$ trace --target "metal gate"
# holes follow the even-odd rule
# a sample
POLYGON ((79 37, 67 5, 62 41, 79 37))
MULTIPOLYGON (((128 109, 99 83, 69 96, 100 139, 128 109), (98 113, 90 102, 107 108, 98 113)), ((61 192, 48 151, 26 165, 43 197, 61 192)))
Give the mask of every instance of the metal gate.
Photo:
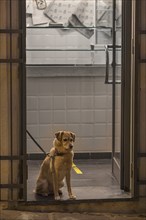
POLYGON ((0 3, 0 201, 17 201, 22 199, 25 200, 26 198, 26 139, 26 127, 26 107, 25 103, 26 97, 25 84, 26 80, 25 69, 25 30, 26 32, 25 23, 25 0, 1 0, 0 3))

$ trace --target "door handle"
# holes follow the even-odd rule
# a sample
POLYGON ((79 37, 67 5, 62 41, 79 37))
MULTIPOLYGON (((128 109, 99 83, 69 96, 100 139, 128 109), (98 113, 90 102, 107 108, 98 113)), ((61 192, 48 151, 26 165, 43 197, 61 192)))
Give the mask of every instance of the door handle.
POLYGON ((111 84, 112 83, 111 79, 109 82, 109 45, 104 45, 105 49, 106 59, 106 69, 105 80, 105 84, 111 84))
MULTIPOLYGON (((105 49, 106 59, 106 65, 105 80, 105 84, 112 84, 113 82, 113 80, 110 80, 109 77, 109 48, 113 48, 113 45, 104 45, 105 49)), ((116 84, 120 84, 121 82, 121 80, 116 80, 115 82, 116 84)), ((121 45, 116 45, 116 48, 121 48, 121 45)), ((116 64, 116 66, 122 66, 117 64, 116 64)), ((111 66, 113 65, 112 63, 111 66)))

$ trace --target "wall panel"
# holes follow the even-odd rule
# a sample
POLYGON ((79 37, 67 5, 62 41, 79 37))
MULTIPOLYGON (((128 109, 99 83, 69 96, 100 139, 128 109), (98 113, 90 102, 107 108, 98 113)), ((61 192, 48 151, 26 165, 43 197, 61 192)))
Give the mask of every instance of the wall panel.
POLYGON ((25 108, 22 112, 24 106, 23 102, 25 102, 25 95, 23 92, 23 84, 25 87, 25 45, 24 41, 25 37, 25 19, 23 22, 22 17, 25 13, 25 0, 1 0, 0 3, 0 200, 18 200, 23 197, 25 198, 26 191, 25 187, 26 183, 26 178, 24 182, 23 174, 25 177, 25 161, 23 155, 25 151, 25 139, 24 132, 25 134, 24 125, 24 120, 22 121, 23 118, 25 118, 25 108), (19 192, 21 187, 21 193, 19 192))

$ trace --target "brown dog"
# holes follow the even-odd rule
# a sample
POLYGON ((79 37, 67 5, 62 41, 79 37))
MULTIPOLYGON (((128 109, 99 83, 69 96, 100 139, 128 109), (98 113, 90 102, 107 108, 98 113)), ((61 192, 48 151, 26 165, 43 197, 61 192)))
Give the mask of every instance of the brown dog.
POLYGON ((69 131, 60 131, 55 134, 56 137, 53 142, 53 146, 50 151, 48 155, 44 160, 41 166, 39 175, 37 180, 36 187, 36 193, 44 196, 48 196, 50 194, 54 193, 54 196, 55 200, 60 200, 60 198, 59 194, 63 193, 59 190, 64 186, 64 182, 63 181, 65 177, 68 191, 69 198, 72 199, 76 199, 76 197, 72 194, 71 185, 71 171, 73 160, 74 153, 73 152, 73 144, 75 140, 75 134, 69 131))

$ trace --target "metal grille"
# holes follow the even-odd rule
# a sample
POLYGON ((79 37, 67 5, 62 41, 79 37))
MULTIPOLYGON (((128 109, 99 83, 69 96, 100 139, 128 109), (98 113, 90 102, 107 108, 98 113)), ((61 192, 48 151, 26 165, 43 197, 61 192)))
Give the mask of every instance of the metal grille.
POLYGON ((0 22, 0 201, 11 201, 26 200, 26 137, 25 130, 26 123, 25 119, 26 111, 25 99, 26 94, 25 87, 26 78, 25 71, 25 26, 25 0, 0 0, 0 13, 1 17, 0 22))

